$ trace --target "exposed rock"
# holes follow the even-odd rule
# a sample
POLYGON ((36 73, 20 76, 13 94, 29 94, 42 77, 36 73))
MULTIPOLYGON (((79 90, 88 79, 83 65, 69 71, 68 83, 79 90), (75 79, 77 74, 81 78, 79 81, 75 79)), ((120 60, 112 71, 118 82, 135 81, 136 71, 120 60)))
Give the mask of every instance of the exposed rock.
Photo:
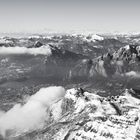
POLYGON ((109 77, 113 77, 117 75, 122 76, 128 76, 130 71, 131 72, 133 71, 136 73, 130 76, 135 76, 138 74, 139 76, 140 70, 140 60, 139 62, 140 54, 140 46, 134 45, 128 45, 126 46, 121 48, 117 51, 111 54, 112 53, 108 53, 99 57, 96 59, 91 60, 89 59, 85 60, 81 60, 71 71, 70 75, 72 76, 70 77, 75 77, 76 75, 80 77, 89 77, 93 78, 98 75, 98 76, 109 77))

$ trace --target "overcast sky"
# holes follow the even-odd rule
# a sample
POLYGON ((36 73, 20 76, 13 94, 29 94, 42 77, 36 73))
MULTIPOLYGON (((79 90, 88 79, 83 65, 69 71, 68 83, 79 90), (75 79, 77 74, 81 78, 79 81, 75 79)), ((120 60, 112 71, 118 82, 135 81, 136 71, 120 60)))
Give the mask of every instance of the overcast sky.
POLYGON ((80 31, 86 30, 106 32, 112 32, 116 31, 121 32, 128 32, 133 31, 140 32, 140 0, 0 0, 0 32, 36 32, 46 30, 61 31, 82 30, 80 31))

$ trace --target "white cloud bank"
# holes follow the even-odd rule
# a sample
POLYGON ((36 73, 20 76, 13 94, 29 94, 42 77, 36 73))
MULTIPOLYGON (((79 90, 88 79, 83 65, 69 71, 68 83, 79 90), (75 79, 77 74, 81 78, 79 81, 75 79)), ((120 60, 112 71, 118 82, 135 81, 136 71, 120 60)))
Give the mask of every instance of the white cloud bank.
POLYGON ((139 72, 131 71, 124 74, 129 77, 140 78, 140 73, 139 72))
POLYGON ((5 113, 2 112, 0 116, 0 132, 5 138, 6 136, 6 131, 9 130, 13 130, 20 133, 23 132, 36 129, 41 127, 43 124, 46 119, 47 121, 47 113, 46 111, 49 106, 55 101, 64 96, 66 91, 65 90, 63 87, 49 87, 47 88, 43 88, 41 89, 35 94, 30 97, 25 105, 18 104, 16 105, 11 109, 5 113))
POLYGON ((38 48, 33 48, 19 47, 0 47, 0 54, 25 54, 36 55, 34 56, 39 55, 51 55, 51 49, 49 45, 44 45, 38 48))

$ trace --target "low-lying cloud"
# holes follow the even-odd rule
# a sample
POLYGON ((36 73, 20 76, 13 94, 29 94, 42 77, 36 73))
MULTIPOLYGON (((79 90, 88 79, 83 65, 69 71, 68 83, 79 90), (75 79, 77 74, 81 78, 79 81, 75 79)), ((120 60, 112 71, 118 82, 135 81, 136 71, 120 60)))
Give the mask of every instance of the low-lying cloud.
POLYGON ((51 49, 49 45, 44 45, 38 48, 33 48, 21 47, 15 46, 17 47, 0 47, 0 54, 23 54, 38 55, 51 55, 51 49))
POLYGON ((47 109, 52 103, 65 95, 65 89, 62 87, 50 87, 46 88, 43 88, 41 89, 35 94, 30 97, 29 98, 25 104, 25 105, 18 104, 13 107, 13 108, 6 112, 5 113, 1 112, 0 119, 0 132, 5 138, 6 136, 6 132, 9 130, 21 133, 27 131, 36 129, 41 127, 47 119, 47 109))
POLYGON ((126 73, 125 72, 125 76, 137 78, 140 78, 140 73, 139 72, 131 71, 126 73))

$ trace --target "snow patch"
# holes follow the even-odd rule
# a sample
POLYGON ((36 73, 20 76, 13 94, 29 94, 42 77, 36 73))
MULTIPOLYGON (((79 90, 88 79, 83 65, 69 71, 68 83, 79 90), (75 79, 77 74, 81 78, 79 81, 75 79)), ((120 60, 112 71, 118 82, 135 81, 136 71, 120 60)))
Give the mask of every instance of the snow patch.
POLYGON ((101 41, 105 39, 104 38, 98 35, 94 34, 95 35, 89 35, 84 37, 84 40, 88 42, 96 42, 97 40, 101 41))

